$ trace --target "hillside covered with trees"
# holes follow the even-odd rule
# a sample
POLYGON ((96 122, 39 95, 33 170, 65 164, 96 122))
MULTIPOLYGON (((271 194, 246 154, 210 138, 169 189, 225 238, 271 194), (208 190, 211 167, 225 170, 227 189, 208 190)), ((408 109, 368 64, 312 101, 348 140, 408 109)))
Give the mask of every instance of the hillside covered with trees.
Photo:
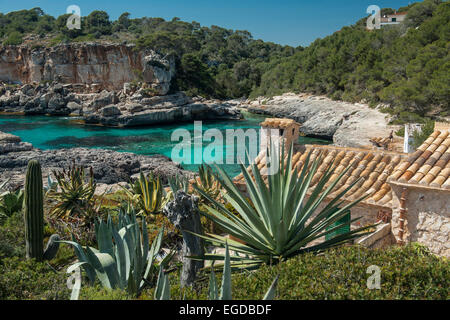
MULTIPOLYGON (((107 41, 136 43, 138 49, 148 47, 164 54, 175 56, 177 64, 177 73, 172 90, 186 90, 188 94, 220 98, 230 98, 268 96, 289 92, 307 92, 327 95, 335 99, 353 102, 365 101, 374 106, 383 103, 392 106, 384 110, 395 115, 399 122, 420 121, 423 117, 450 116, 450 41, 450 2, 439 0, 425 0, 397 10, 408 13, 405 23, 372 31, 366 29, 366 18, 327 37, 317 40, 306 48, 285 46, 254 39, 248 31, 230 30, 215 26, 205 27, 196 22, 184 22, 177 18, 167 21, 161 18, 143 18, 133 19, 126 12, 113 22, 105 11, 95 11, 82 19, 82 30, 70 30, 65 26, 70 14, 55 18, 44 13, 40 8, 0 14, 0 39, 4 45, 16 45, 33 40, 51 45, 74 41, 107 41)), ((382 14, 393 13, 394 9, 383 9, 382 14)))
MULTIPOLYGON (((252 96, 280 94, 289 91, 325 94, 335 99, 353 102, 366 101, 374 106, 380 103, 388 103, 391 107, 384 110, 398 116, 398 121, 420 121, 420 118, 430 116, 450 116, 450 3, 437 0, 426 0, 398 10, 400 12, 408 12, 405 23, 371 31, 366 30, 366 18, 323 39, 318 39, 307 48, 289 57, 270 64, 263 73, 260 87, 253 90, 252 96)), ((384 9, 382 14, 390 14, 393 9, 384 9)))
POLYGON ((124 13, 115 21, 110 21, 109 15, 103 11, 95 11, 86 17, 82 17, 81 30, 70 30, 65 26, 70 15, 66 14, 57 18, 47 15, 39 8, 13 12, 4 15, 0 13, 0 38, 4 45, 18 45, 28 41, 30 33, 37 35, 35 42, 46 42, 50 45, 67 42, 96 41, 106 41, 136 43, 138 48, 148 47, 161 53, 174 56, 177 63, 177 76, 172 90, 185 90, 191 95, 200 95, 208 97, 227 98, 247 96, 260 84, 262 65, 270 61, 294 55, 296 49, 289 47, 254 39, 248 31, 230 30, 216 26, 206 27, 202 26, 197 22, 184 22, 177 18, 167 21, 161 18, 145 18, 131 19, 129 13, 124 13))

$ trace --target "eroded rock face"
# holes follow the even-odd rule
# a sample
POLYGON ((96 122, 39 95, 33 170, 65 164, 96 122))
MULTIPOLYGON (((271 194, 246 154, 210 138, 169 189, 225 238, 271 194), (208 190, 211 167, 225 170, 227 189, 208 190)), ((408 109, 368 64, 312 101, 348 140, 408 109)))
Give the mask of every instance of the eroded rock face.
POLYGON ((150 84, 155 91, 162 95, 168 94, 171 80, 175 73, 175 65, 174 60, 163 57, 152 51, 136 51, 134 45, 83 43, 81 44, 67 44, 44 48, 31 48, 24 46, 14 46, 0 47, 0 81, 22 84, 31 83, 39 83, 47 81, 57 81, 64 84, 72 83, 83 84, 99 84, 101 88, 111 90, 122 89, 125 83, 139 79, 138 74, 142 73, 143 79, 146 83, 150 84))

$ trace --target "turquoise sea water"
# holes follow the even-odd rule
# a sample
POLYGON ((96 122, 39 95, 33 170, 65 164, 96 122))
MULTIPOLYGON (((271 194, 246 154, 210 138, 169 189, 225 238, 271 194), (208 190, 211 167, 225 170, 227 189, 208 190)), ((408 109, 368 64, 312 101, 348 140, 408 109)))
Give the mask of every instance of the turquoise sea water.
MULTIPOLYGON (((44 149, 73 148, 77 147, 109 149, 121 152, 130 152, 145 155, 151 155, 160 154, 172 158, 172 148, 180 142, 171 140, 172 133, 177 129, 185 129, 189 131, 193 142, 194 134, 194 123, 184 123, 168 125, 160 125, 148 127, 128 128, 109 128, 97 126, 82 125, 72 118, 37 116, 30 117, 20 116, 0 116, 0 131, 7 132, 21 137, 22 141, 32 143, 34 147, 44 149)), ((218 129, 223 133, 228 129, 258 129, 263 118, 255 115, 246 114, 246 119, 238 121, 203 122, 202 127, 203 132, 209 129, 218 129)), ((239 165, 226 165, 222 166, 232 177, 240 173, 239 165)), ((328 141, 316 139, 301 137, 299 142, 306 143, 324 144, 328 141)), ((185 169, 196 171, 200 164, 181 164, 185 169)), ((203 152, 210 142, 204 140, 202 151, 192 148, 192 159, 195 153, 203 152)), ((224 144, 224 154, 232 148, 236 148, 236 146, 224 144)), ((258 141, 247 141, 247 143, 256 143, 260 145, 258 141)), ((207 155, 202 161, 209 161, 207 155)))

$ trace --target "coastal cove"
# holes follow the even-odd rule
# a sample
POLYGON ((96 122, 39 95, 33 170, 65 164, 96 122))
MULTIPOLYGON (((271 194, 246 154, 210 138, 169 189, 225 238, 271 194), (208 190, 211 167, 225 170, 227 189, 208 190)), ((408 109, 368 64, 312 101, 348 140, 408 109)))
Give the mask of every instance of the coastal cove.
MULTIPOLYGON (((163 155, 171 159, 172 148, 179 142, 171 141, 171 136, 175 129, 187 129, 193 138, 194 124, 190 122, 166 125, 159 125, 130 128, 113 128, 100 126, 80 124, 76 118, 62 117, 32 116, 0 115, 0 131, 10 133, 20 137, 22 141, 30 143, 36 148, 44 150, 51 150, 65 148, 79 148, 102 149, 124 152, 129 152, 140 155, 163 155)), ((224 134, 226 129, 258 129, 260 122, 264 120, 264 116, 255 115, 245 112, 243 120, 203 121, 203 131, 214 128, 221 130, 224 134)), ((299 144, 328 144, 332 142, 320 139, 304 137, 299 137, 299 144)), ((239 174, 240 170, 238 165, 222 165, 226 172, 233 177, 239 174)), ((183 164, 182 167, 187 170, 197 171, 198 164, 183 164)), ((232 146, 224 145, 224 153, 232 146)), ((209 143, 203 142, 203 150, 209 143)))

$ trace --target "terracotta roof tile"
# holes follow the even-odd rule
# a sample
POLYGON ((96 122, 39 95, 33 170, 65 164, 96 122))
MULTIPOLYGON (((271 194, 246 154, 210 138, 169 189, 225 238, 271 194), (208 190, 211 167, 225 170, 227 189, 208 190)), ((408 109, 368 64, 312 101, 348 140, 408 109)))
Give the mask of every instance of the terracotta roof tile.
MULTIPOLYGON (((335 187, 329 197, 332 198, 342 192, 354 183, 358 181, 345 195, 344 200, 351 201, 355 200, 367 194, 370 196, 364 202, 368 204, 386 207, 390 207, 392 199, 391 189, 387 181, 399 165, 401 161, 407 155, 384 151, 374 151, 365 149, 347 148, 332 146, 321 146, 311 145, 295 152, 292 159, 293 167, 301 174, 306 159, 309 153, 311 153, 310 167, 315 159, 320 159, 320 163, 311 183, 310 193, 323 176, 329 165, 334 165, 334 172, 326 186, 329 186, 346 168, 351 167, 335 187)), ((257 156, 256 163, 259 169, 263 168, 262 173, 266 175, 267 169, 265 166, 265 152, 257 156)), ((235 183, 241 186, 245 184, 245 180, 242 174, 235 178, 235 183)))
POLYGON ((396 169, 393 174, 389 179, 389 182, 403 183, 422 186, 445 189, 450 189, 449 183, 450 171, 450 130, 444 130, 442 131, 436 130, 415 152, 401 163, 396 169))

